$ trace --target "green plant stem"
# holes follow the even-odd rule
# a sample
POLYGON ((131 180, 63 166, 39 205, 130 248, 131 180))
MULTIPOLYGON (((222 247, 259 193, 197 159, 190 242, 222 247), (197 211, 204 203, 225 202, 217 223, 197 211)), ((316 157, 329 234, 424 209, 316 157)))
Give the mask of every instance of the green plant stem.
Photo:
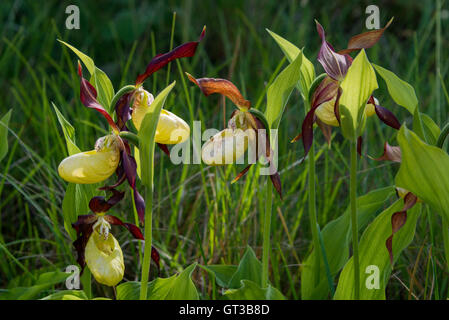
MULTIPOLYGON (((113 112, 115 106, 118 101, 123 95, 132 91, 136 89, 136 86, 132 85, 127 85, 123 87, 114 95, 114 96, 110 103, 108 111, 111 113, 112 112, 113 112)), ((115 113, 114 114, 115 116, 115 113)))
POLYGON ((151 148, 150 152, 150 156, 149 185, 145 185, 145 214, 144 239, 145 237, 144 255, 142 269, 141 283, 140 296, 140 300, 146 300, 147 296, 147 287, 149 276, 151 258, 152 238, 152 222, 153 192, 154 162, 154 148, 151 148))
POLYGON ((319 284, 320 276, 319 272, 320 268, 320 244, 317 226, 318 226, 316 211, 315 176, 315 151, 314 144, 313 141, 309 151, 308 157, 309 159, 308 163, 309 165, 309 178, 308 185, 309 189, 308 200, 309 216, 310 228, 312 233, 312 237, 315 254, 315 263, 316 269, 314 282, 317 286, 318 282, 319 284))
POLYGON ((360 267, 359 263, 358 240, 358 234, 357 211, 356 203, 357 187, 357 158, 356 141, 351 141, 350 146, 350 154, 351 158, 350 165, 350 196, 351 218, 352 235, 353 257, 354 272, 355 294, 355 299, 358 300, 360 299, 360 267))
POLYGON ((269 260, 270 250, 270 236, 271 226, 272 204, 272 183, 267 178, 266 191, 264 223, 263 226, 264 227, 263 234, 263 249, 262 264, 263 262, 262 269, 262 288, 268 287, 269 280, 268 277, 269 260))
POLYGON ((91 273, 88 267, 85 267, 84 271, 80 279, 83 287, 83 290, 88 298, 89 299, 93 298, 92 297, 91 278, 91 273))

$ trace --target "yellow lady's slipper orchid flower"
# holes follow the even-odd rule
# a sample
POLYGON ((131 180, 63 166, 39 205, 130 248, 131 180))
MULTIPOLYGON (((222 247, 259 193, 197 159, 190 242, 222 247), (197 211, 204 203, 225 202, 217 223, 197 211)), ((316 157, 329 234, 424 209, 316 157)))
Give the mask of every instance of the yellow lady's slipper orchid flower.
MULTIPOLYGON (((328 125, 338 127, 339 123, 335 115, 334 108, 336 97, 335 97, 330 100, 321 104, 315 111, 315 115, 324 123, 328 125)), ((366 116, 369 117, 375 114, 375 107, 372 103, 368 102, 365 107, 364 111, 366 116)), ((374 98, 375 103, 378 104, 378 99, 374 98)))
POLYGON ((85 260, 96 281, 102 284, 110 286, 115 286, 123 279, 124 273, 124 260, 122 251, 118 242, 112 234, 100 234, 99 230, 94 229, 93 233, 88 240, 85 250, 85 260))
POLYGON ((256 132, 252 129, 245 130, 239 129, 232 129, 228 128, 223 130, 215 135, 203 145, 202 152, 202 161, 208 165, 221 165, 235 163, 237 159, 238 159, 244 155, 250 144, 256 142, 256 132))
POLYGON ((65 180, 72 183, 83 184, 92 184, 105 180, 115 172, 120 160, 120 151, 118 139, 115 135, 110 135, 99 139, 96 144, 95 150, 75 154, 64 159, 60 164, 58 168, 59 175, 65 180))
MULTIPOLYGON (((187 140, 190 134, 190 127, 185 121, 176 115, 169 111, 162 109, 156 130, 155 142, 162 144, 176 144, 181 143, 187 140)), ((150 110, 150 106, 154 99, 152 94, 145 90, 140 89, 140 91, 136 96, 133 107, 132 118, 133 123, 136 129, 139 130, 144 117, 150 110)))

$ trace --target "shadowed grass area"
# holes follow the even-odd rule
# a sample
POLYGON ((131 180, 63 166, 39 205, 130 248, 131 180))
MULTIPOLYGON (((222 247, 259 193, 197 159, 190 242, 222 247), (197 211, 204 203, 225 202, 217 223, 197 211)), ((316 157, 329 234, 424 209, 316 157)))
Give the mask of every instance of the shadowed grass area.
MULTIPOLYGON (((320 43, 313 19, 320 21, 335 49, 343 49, 349 37, 365 30, 365 9, 369 2, 351 1, 185 1, 153 1, 146 3, 125 0, 110 2, 81 2, 49 1, 44 3, 31 1, 4 1, 0 3, 1 32, 0 49, 0 117, 12 108, 9 137, 9 153, 0 165, 0 288, 24 286, 44 270, 62 269, 75 262, 74 251, 63 225, 61 206, 66 184, 57 174, 57 165, 67 154, 64 138, 51 102, 55 104, 75 128, 77 145, 83 150, 91 150, 97 138, 107 132, 107 124, 93 111, 83 107, 79 99, 79 79, 76 73, 77 57, 56 40, 61 39, 75 46, 95 60, 95 64, 108 74, 116 90, 134 81, 154 55, 169 51, 173 13, 176 12, 173 46, 197 39, 203 26, 207 25, 206 35, 193 58, 183 59, 157 72, 145 82, 145 88, 156 94, 174 79, 178 82, 166 103, 166 108, 182 117, 192 126, 194 120, 201 120, 203 128, 222 129, 234 108, 231 102, 214 96, 207 99, 185 78, 184 71, 199 77, 218 77, 230 79, 256 108, 265 110, 266 86, 279 69, 283 54, 264 28, 270 29, 300 47, 314 64, 318 74, 323 71, 316 58, 320 43), (67 30, 65 9, 68 4, 78 4, 81 14, 81 30, 67 30)), ((169 276, 191 262, 237 264, 247 245, 251 246, 260 258, 262 253, 261 225, 265 200, 264 187, 265 180, 254 167, 236 184, 229 183, 244 166, 209 167, 202 165, 175 165, 157 149, 155 163, 154 243, 160 250, 163 263, 161 276, 169 276)), ((289 298, 300 298, 299 282, 302 262, 310 252, 312 238, 307 219, 307 167, 302 163, 303 149, 301 143, 290 144, 291 139, 298 134, 305 112, 298 92, 294 92, 287 106, 279 134, 279 166, 285 199, 273 198, 271 282, 289 298)), ((367 51, 371 61, 390 69, 416 89, 420 110, 431 116, 441 126, 447 121, 448 107, 442 97, 439 113, 436 107, 435 42, 435 1, 378 1, 382 26, 394 15, 394 21, 377 45, 367 51)), ((448 278, 439 219, 423 211, 414 241, 397 262, 387 292, 388 299, 430 299, 447 298, 448 278)), ((322 226, 341 215, 348 205, 349 175, 348 146, 336 130, 331 150, 317 131, 320 143, 316 146, 318 223, 322 226)), ((398 169, 398 164, 382 163, 363 158, 358 171, 359 195, 391 184, 398 169)), ((396 145, 395 132, 379 122, 370 119, 364 139, 364 153, 380 156, 385 139, 396 145)), ((114 229, 125 255, 126 269, 125 280, 137 280, 140 274, 139 245, 127 233, 114 229)), ((443 82, 447 79, 449 64, 447 1, 441 1, 447 16, 442 21, 441 64, 440 69, 443 82)), ((411 123, 411 117, 388 98, 384 82, 378 81, 383 93, 377 96, 382 105, 393 111, 401 122, 411 123)), ((212 297, 213 291, 207 273, 197 270, 193 276, 203 298, 212 297)), ((125 202, 111 210, 128 221, 135 221, 129 190, 125 202)), ((108 288, 96 284, 94 289, 99 295, 112 296, 108 288)))

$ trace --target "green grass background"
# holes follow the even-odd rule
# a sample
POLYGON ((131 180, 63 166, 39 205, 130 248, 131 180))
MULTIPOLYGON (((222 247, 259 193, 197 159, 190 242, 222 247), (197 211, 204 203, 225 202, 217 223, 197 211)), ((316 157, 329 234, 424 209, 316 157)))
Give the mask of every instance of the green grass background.
MULTIPOLYGON (((316 61, 320 41, 315 29, 315 18, 325 27, 329 40, 337 50, 344 48, 350 36, 365 31, 366 5, 379 5, 382 26, 394 15, 395 19, 378 45, 367 51, 370 60, 391 70, 414 86, 420 102, 419 109, 428 114, 440 125, 446 123, 448 107, 443 96, 440 110, 436 109, 435 40, 435 0, 351 1, 281 1, 267 0, 241 1, 121 1, 1 1, 0 9, 0 116, 13 108, 9 137, 10 154, 0 163, 0 244, 0 289, 29 285, 32 280, 26 270, 34 275, 47 270, 62 269, 75 262, 72 247, 63 225, 61 206, 66 184, 57 174, 57 165, 67 155, 64 139, 50 102, 54 102, 76 129, 76 142, 82 150, 92 149, 96 139, 105 133, 108 124, 93 111, 82 106, 79 100, 79 80, 75 72, 77 57, 55 40, 62 38, 93 58, 97 66, 107 73, 116 88, 131 83, 143 71, 153 55, 169 51, 173 12, 177 12, 173 46, 197 39, 203 26, 207 25, 206 35, 194 58, 180 60, 181 69, 198 76, 229 78, 258 109, 265 110, 265 88, 284 55, 264 28, 272 30, 305 50, 305 54, 315 65, 318 74, 324 71, 316 61), (68 4, 78 4, 81 14, 81 30, 67 30, 65 9, 68 4)), ((229 183, 242 168, 238 166, 215 168, 197 165, 175 166, 157 150, 156 155, 154 240, 163 257, 162 277, 169 276, 192 262, 237 264, 246 246, 251 245, 260 258, 262 239, 261 228, 264 199, 263 186, 267 180, 254 170, 233 186, 229 183)), ((287 105, 279 135, 279 166, 284 192, 284 202, 275 197, 273 206, 271 280, 288 298, 300 298, 300 269, 311 248, 311 236, 307 219, 307 167, 301 162, 303 151, 301 143, 289 144, 299 131, 305 109, 296 91, 287 105)), ((447 296, 447 277, 439 219, 425 213, 420 219, 415 239, 396 264, 387 292, 389 299, 436 299, 447 296)), ((336 131, 331 150, 326 147, 322 134, 317 132, 317 209, 320 226, 341 215, 349 203, 347 196, 349 188, 348 163, 349 147, 336 131)), ((160 91, 171 80, 178 82, 165 107, 189 121, 201 120, 204 128, 221 129, 234 108, 230 101, 224 102, 218 95, 205 99, 196 87, 187 82, 188 96, 183 91, 180 69, 175 62, 147 80, 144 86, 153 93, 160 91)), ((399 165, 374 162, 364 157, 359 166, 359 194, 392 184, 399 165)), ((140 269, 138 245, 125 231, 113 229, 125 253, 125 280, 138 280, 140 269)), ((397 145, 393 130, 370 118, 363 151, 376 155, 380 154, 385 140, 397 145)), ((443 0, 441 77, 447 80, 449 48, 448 2, 443 0)), ((411 123, 411 117, 389 98, 383 82, 379 80, 380 90, 375 96, 403 122, 411 123)), ((203 298, 209 298, 213 291, 207 276, 203 271, 196 271, 194 280, 203 298)), ((124 203, 114 209, 113 213, 134 222, 129 191, 124 203)), ((112 296, 111 289, 94 284, 97 295, 112 296)))

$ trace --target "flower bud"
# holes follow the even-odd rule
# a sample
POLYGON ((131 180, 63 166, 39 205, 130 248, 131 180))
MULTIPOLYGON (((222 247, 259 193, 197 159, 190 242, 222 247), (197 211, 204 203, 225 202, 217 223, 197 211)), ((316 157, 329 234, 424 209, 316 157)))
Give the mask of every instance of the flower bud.
POLYGON ((95 150, 75 154, 64 159, 60 164, 58 168, 59 175, 65 180, 72 183, 83 184, 91 184, 104 181, 114 173, 120 161, 120 152, 117 135, 108 135, 97 140, 95 146, 95 150))
POLYGON ((243 156, 249 145, 253 144, 256 140, 256 135, 255 130, 251 129, 246 130, 236 129, 235 130, 228 128, 215 135, 203 145, 202 152, 202 159, 205 164, 210 165, 221 165, 235 163, 237 159, 243 156))
MULTIPOLYGON (((172 113, 162 108, 156 131, 155 142, 163 144, 176 144, 181 143, 187 140, 190 134, 190 127, 184 120, 172 113)), ((154 99, 152 94, 145 90, 140 89, 140 91, 136 96, 133 106, 132 119, 134 125, 137 130, 139 130, 143 119, 148 112, 150 112, 150 106, 154 99)))
MULTIPOLYGON (((369 117, 375 114, 375 105, 369 102, 366 104, 365 111, 365 115, 369 117)), ((377 106, 379 103, 379 101, 374 97, 373 96, 374 102, 377 106)))
POLYGON ((104 285, 113 286, 117 285, 123 278, 125 269, 123 255, 122 251, 118 242, 112 234, 109 234, 106 238, 96 230, 94 230, 87 243, 85 250, 85 260, 90 270, 96 281, 104 285))

